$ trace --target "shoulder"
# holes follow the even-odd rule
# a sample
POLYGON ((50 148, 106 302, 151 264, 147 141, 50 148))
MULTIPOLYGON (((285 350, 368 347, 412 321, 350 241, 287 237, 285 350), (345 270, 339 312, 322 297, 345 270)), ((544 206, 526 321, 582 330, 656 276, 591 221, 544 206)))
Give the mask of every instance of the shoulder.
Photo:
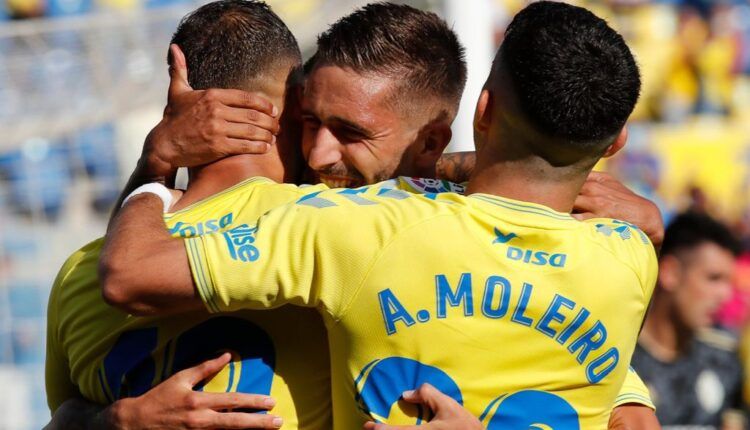
POLYGON ((97 271, 98 258, 104 243, 105 238, 101 237, 89 243, 73 253, 68 257, 59 270, 53 285, 53 291, 62 289, 69 284, 71 280, 83 274, 90 274, 97 271))
POLYGON ((80 287, 91 285, 98 286, 98 261, 100 252, 104 243, 103 237, 93 241, 71 254, 63 264, 58 273, 51 288, 48 303, 48 321, 49 325, 55 325, 60 309, 66 310, 70 308, 65 303, 81 299, 79 293, 80 287))
POLYGON ((439 179, 410 177, 399 177, 374 185, 383 188, 394 188, 413 193, 421 194, 438 193, 450 193, 465 194, 465 185, 455 183, 448 181, 439 179))
POLYGON ((428 217, 458 212, 466 207, 465 197, 455 193, 427 193, 423 194, 407 192, 400 188, 384 187, 380 184, 350 189, 336 189, 324 190, 307 194, 297 199, 293 204, 306 212, 313 212, 321 216, 341 216, 347 213, 364 217, 359 219, 348 218, 349 221, 362 221, 369 218, 407 218, 415 221, 428 217))
POLYGON ((738 339, 732 334, 723 330, 713 328, 709 328, 700 331, 697 335, 697 341, 709 351, 719 354, 736 354, 738 347, 738 339))
POLYGON ((654 247, 647 235, 636 226, 628 222, 607 218, 595 218, 583 222, 584 226, 582 233, 586 238, 611 254, 621 262, 631 267, 638 275, 644 283, 654 281, 658 264, 656 252, 654 247))

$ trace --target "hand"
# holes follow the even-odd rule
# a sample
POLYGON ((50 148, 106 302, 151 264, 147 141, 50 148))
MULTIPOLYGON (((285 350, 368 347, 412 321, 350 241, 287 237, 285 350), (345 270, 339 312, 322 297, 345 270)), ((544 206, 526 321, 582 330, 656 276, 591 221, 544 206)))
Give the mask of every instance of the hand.
POLYGON ((663 240, 664 232, 664 224, 658 207, 651 201, 636 194, 610 175, 602 172, 591 172, 574 203, 573 216, 580 220, 595 218, 613 218, 626 221, 637 226, 649 237, 655 248, 659 248, 663 240))
POLYGON ((188 83, 187 65, 184 55, 177 45, 171 44, 170 51, 173 59, 170 71, 170 81, 167 104, 162 121, 151 132, 145 143, 143 157, 151 175, 168 177, 179 167, 191 167, 212 162, 229 155, 265 153, 275 141, 275 136, 279 131, 278 108, 264 98, 241 90, 227 89, 193 90, 188 83))
POLYGON ((429 423, 419 426, 394 426, 383 424, 378 424, 371 421, 365 423, 363 429, 368 430, 418 430, 422 429, 445 430, 479 430, 484 428, 477 418, 465 409, 452 398, 442 393, 434 387, 428 384, 423 384, 420 388, 414 391, 407 391, 403 393, 402 399, 410 403, 425 405, 434 412, 434 417, 429 423))
POLYGON ((269 410, 275 405, 274 400, 267 396, 238 393, 211 393, 192 391, 195 385, 219 372, 230 360, 232 354, 226 353, 217 358, 177 373, 139 397, 119 400, 104 411, 104 419, 109 428, 128 429, 158 429, 162 430, 175 429, 275 429, 281 427, 281 418, 266 414, 237 412, 230 412, 237 409, 269 410))

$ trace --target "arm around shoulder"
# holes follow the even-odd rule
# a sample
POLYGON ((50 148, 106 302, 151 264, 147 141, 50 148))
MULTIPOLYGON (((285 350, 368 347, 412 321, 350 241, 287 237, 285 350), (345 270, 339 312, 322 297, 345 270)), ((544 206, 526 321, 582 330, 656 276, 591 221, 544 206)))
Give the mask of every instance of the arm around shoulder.
POLYGON ((100 257, 99 266, 100 283, 104 300, 109 304, 136 315, 153 315, 177 313, 202 307, 200 299, 195 293, 186 251, 183 240, 172 238, 165 228, 162 216, 163 212, 163 201, 149 192, 130 199, 113 221, 100 257))

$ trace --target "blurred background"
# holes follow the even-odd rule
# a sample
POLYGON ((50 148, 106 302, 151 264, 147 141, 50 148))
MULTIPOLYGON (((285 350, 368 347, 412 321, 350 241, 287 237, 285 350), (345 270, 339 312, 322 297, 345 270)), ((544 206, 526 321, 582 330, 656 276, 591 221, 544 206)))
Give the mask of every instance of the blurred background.
MULTIPOLYGON (((180 17, 205 2, 177 0, 4 0, 0 5, 0 388, 0 429, 39 429, 49 420, 44 391, 45 312, 49 288, 62 262, 70 253, 104 232, 109 211, 136 162, 145 135, 160 119, 166 99, 167 71, 165 60, 167 45, 180 17)), ((630 139, 626 149, 601 167, 659 204, 666 219, 685 208, 708 213, 727 223, 750 252, 750 0, 672 0, 666 1, 614 0, 579 2, 604 17, 627 38, 641 66, 644 82, 642 97, 630 124, 630 139)), ((470 79, 456 126, 452 150, 471 150, 471 112, 493 55, 510 17, 527 3, 522 0, 425 0, 406 2, 441 14, 455 28, 468 50, 470 79)), ((312 54, 318 32, 365 1, 325 0, 268 0, 296 35, 307 57, 312 54)), ((717 322, 737 333, 746 323, 750 298, 750 256, 741 257, 733 297, 717 317, 717 322)))

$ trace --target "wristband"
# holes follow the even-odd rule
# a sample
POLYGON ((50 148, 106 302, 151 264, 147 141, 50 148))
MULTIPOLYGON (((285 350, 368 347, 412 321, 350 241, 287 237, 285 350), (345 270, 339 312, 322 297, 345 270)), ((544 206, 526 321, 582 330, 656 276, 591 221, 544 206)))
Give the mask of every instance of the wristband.
POLYGON ((142 185, 137 188, 126 197, 122 204, 122 208, 132 198, 140 194, 149 193, 154 194, 162 200, 163 204, 163 213, 167 213, 169 210, 174 200, 173 196, 167 187, 159 183, 151 183, 142 185))

